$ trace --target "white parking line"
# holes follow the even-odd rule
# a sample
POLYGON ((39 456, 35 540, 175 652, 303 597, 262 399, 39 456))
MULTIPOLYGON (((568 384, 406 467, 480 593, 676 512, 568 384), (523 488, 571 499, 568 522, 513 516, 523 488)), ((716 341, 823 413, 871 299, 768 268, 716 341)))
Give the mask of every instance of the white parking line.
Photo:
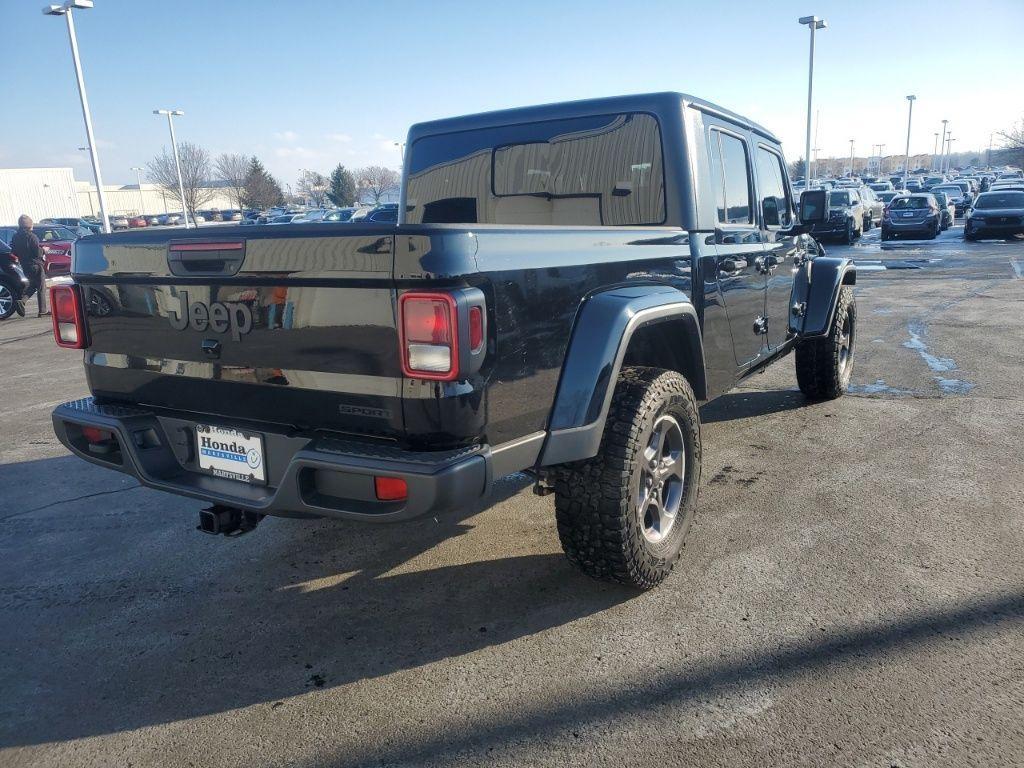
POLYGON ((1011 259, 1010 263, 1013 269, 1016 274, 1016 279, 1024 279, 1024 263, 1016 260, 1011 259))

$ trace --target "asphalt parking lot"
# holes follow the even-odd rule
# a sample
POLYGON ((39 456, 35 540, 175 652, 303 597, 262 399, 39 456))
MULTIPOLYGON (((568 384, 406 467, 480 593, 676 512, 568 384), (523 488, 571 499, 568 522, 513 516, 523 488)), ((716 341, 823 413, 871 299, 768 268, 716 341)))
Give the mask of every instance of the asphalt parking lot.
POLYGON ((195 532, 199 503, 141 488, 132 479, 72 459, 52 435, 50 410, 87 392, 78 354, 55 347, 46 318, 0 322, 5 385, 0 405, 0 764, 14 766, 686 765, 996 766, 1024 764, 1024 515, 1021 372, 1024 329, 1024 241, 963 243, 959 226, 934 240, 879 244, 877 228, 852 247, 828 246, 859 260, 859 332, 853 393, 835 402, 808 405, 797 389, 790 359, 703 408, 705 463, 699 509, 681 564, 661 588, 639 595, 577 575, 559 553, 551 498, 534 497, 524 476, 500 482, 491 504, 445 519, 385 527, 275 519, 234 541, 195 532))

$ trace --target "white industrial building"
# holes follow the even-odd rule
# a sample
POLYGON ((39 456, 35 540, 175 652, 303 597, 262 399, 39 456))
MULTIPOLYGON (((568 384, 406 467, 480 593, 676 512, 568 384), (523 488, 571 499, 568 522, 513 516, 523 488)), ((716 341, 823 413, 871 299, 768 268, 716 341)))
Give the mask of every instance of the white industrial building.
MULTIPOLYGON (((76 181, 72 168, 21 168, 17 169, 0 169, 0 225, 15 224, 19 215, 27 214, 37 221, 43 218, 90 216, 99 216, 98 195, 94 184, 86 181, 76 181)), ((181 206, 177 201, 158 186, 149 184, 133 185, 103 185, 109 215, 156 214, 181 211, 181 206)), ((227 188, 212 185, 213 198, 202 207, 216 209, 238 208, 237 201, 227 188)))

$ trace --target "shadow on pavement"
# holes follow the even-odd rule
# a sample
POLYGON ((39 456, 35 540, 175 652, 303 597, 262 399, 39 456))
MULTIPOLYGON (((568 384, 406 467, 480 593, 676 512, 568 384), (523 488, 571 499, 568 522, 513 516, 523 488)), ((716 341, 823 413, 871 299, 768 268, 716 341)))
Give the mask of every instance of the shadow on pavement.
MULTIPOLYGON (((446 519, 377 526, 318 521, 269 519, 254 533, 233 541, 192 532, 198 503, 142 489, 116 496, 122 507, 112 507, 108 497, 48 505, 44 512, 13 517, 0 523, 0 674, 0 748, 45 743, 128 730, 231 710, 417 667, 560 626, 628 600, 636 593, 579 576, 559 552, 458 563, 458 554, 482 549, 451 542, 441 558, 429 550, 472 529, 464 520, 520 491, 531 482, 523 475, 499 482, 489 502, 446 519)), ((7 477, 18 476, 27 484, 64 466, 61 458, 4 467, 7 477)), ((95 479, 90 473, 82 482, 84 492, 95 479)))
POLYGON ((1024 625, 1024 593, 980 598, 878 624, 858 627, 782 647, 767 648, 761 653, 726 656, 713 663, 701 666, 667 667, 657 685, 640 687, 626 682, 611 691, 604 689, 590 697, 576 689, 570 698, 530 710, 472 721, 461 727, 419 739, 412 738, 383 750, 339 752, 324 762, 333 766, 386 765, 416 765, 429 761, 444 764, 450 756, 464 758, 466 752, 492 745, 510 745, 556 737, 561 732, 587 726, 600 728, 602 722, 636 719, 647 712, 691 702, 705 701, 744 686, 777 683, 839 665, 876 664, 872 659, 916 644, 953 637, 963 641, 969 635, 1024 625))
POLYGON ((799 390, 736 390, 719 397, 700 408, 701 419, 704 424, 729 421, 737 419, 760 416, 802 408, 813 404, 799 390))

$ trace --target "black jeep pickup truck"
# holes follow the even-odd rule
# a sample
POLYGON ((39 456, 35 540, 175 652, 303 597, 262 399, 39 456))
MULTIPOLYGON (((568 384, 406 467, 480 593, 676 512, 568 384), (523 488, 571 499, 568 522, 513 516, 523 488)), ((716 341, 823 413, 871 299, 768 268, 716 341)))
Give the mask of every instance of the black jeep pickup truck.
POLYGON ((410 128, 398 224, 298 224, 269 228, 218 227, 85 237, 75 245, 72 283, 53 290, 54 331, 59 345, 82 349, 91 396, 56 408, 52 419, 59 440, 82 459, 136 476, 144 485, 209 502, 199 519, 201 530, 232 534, 250 530, 265 515, 395 521, 467 506, 486 495, 495 479, 524 469, 536 475, 538 492, 554 491, 558 533, 569 560, 589 575, 647 588, 661 582, 677 560, 695 509, 702 457, 698 404, 716 397, 756 371, 794 351, 799 386, 811 398, 836 398, 849 386, 855 338, 854 267, 847 259, 829 258, 807 232, 829 214, 824 190, 803 192, 799 222, 779 141, 767 130, 731 112, 684 94, 661 93, 517 109, 419 124, 410 128))

